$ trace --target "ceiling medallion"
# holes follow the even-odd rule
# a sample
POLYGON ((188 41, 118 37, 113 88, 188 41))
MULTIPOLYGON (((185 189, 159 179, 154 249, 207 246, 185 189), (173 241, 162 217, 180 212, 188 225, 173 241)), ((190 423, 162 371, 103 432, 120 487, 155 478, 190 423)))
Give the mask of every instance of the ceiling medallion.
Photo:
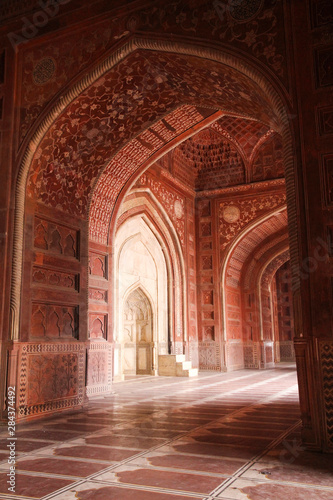
POLYGON ((238 221, 240 217, 240 210, 237 206, 233 205, 229 205, 223 209, 223 213, 222 214, 225 221, 229 223, 234 223, 238 221))
POLYGON ((251 20, 255 16, 257 15, 261 8, 264 0, 229 0, 228 9, 231 17, 235 20, 239 22, 243 22, 251 20))

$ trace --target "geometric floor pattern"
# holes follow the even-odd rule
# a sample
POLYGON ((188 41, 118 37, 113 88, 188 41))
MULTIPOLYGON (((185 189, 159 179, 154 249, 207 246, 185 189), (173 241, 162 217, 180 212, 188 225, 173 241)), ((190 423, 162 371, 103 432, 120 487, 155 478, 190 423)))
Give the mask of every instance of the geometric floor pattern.
POLYGON ((109 500, 192 500, 196 499, 263 500, 333 500, 333 456, 307 452, 300 444, 300 425, 297 380, 294 365, 282 363, 273 369, 264 371, 250 370, 216 374, 205 372, 195 378, 157 377, 134 377, 114 385, 114 394, 107 397, 93 399, 82 412, 63 413, 51 418, 24 424, 17 429, 17 470, 15 494, 9 494, 7 481, 8 457, 6 429, 1 429, 0 442, 0 499, 109 500))

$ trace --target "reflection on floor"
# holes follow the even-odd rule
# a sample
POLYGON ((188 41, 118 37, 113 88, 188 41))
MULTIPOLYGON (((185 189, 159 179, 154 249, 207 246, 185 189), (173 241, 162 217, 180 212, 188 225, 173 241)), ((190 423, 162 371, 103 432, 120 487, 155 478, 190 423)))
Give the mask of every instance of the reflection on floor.
POLYGON ((0 500, 7 498, 39 498, 63 500, 111 500, 232 499, 277 500, 285 498, 315 500, 328 500, 333 498, 332 456, 310 453, 303 450, 299 443, 300 425, 296 373, 292 365, 281 364, 279 368, 262 372, 247 370, 223 374, 201 373, 198 378, 186 379, 159 377, 138 377, 115 385, 115 395, 106 398, 94 399, 86 410, 80 413, 65 414, 46 420, 21 426, 17 433, 18 462, 15 494, 9 495, 7 480, 8 443, 5 429, 2 430, 0 453, 0 500))

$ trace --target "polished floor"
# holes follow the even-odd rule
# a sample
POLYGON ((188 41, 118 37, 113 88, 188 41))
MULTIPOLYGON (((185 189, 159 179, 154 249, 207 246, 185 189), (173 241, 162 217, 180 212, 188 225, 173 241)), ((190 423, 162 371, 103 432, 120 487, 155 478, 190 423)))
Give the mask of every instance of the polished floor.
POLYGON ((281 364, 278 368, 265 371, 246 370, 224 374, 204 373, 193 379, 161 377, 137 377, 115 385, 115 394, 109 397, 96 399, 82 412, 68 413, 38 422, 21 425, 16 435, 18 456, 15 493, 8 492, 8 454, 6 429, 1 429, 0 450, 0 499, 110 500, 158 500, 231 499, 276 500, 289 498, 295 500, 333 500, 333 456, 306 452, 300 444, 300 424, 296 373, 293 365, 281 364))

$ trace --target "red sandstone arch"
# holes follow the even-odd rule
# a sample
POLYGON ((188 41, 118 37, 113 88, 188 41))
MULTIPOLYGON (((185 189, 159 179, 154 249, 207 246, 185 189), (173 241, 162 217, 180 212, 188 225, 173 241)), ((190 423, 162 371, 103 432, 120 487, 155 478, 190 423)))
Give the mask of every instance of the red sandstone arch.
MULTIPOLYGON (((251 291, 260 286, 260 279, 253 281, 253 267, 257 268, 257 275, 261 276, 260 272, 272 251, 281 252, 281 244, 284 250, 287 243, 287 217, 286 208, 283 204, 277 209, 254 221, 243 229, 233 241, 222 262, 221 273, 223 329, 223 341, 226 351, 225 358, 228 369, 230 366, 241 367, 242 361, 242 355, 244 346, 249 352, 250 346, 242 345, 244 341, 260 341, 260 332, 252 332, 252 325, 257 330, 261 320, 260 313, 260 295, 256 298, 254 293, 249 304, 250 310, 246 306, 246 302, 242 288, 246 282, 246 271, 252 279, 251 291), (250 315, 251 320, 249 326, 251 334, 248 339, 248 329, 245 323, 250 315), (259 251, 259 259, 255 256, 259 251), (260 266, 260 259, 264 260, 260 266), (255 266, 250 265, 253 260, 255 266)), ((248 351, 246 357, 251 357, 248 351)))
MULTIPOLYGON (((53 208, 61 207, 81 218, 86 217, 95 178, 95 198, 100 184, 109 173, 115 183, 111 203, 116 201, 122 187, 139 168, 138 160, 131 157, 131 139, 138 142, 145 160, 173 139, 206 117, 207 111, 221 109, 224 113, 254 118, 282 132, 284 142, 284 152, 289 196, 290 214, 294 213, 291 145, 291 135, 284 101, 262 74, 241 59, 210 49, 196 48, 171 42, 148 42, 143 39, 135 38, 97 67, 64 95, 62 101, 57 103, 32 136, 23 158, 17 185, 14 239, 13 272, 11 295, 11 338, 19 338, 19 310, 22 268, 23 228, 25 197, 53 208), (130 101, 125 98, 124 89, 118 86, 127 79, 124 71, 129 67, 136 68, 134 78, 151 86, 157 83, 160 92, 156 102, 156 88, 138 100, 134 120, 130 101), (165 118, 169 112, 177 113, 183 103, 181 128, 165 118), (107 110, 115 107, 114 98, 121 95, 114 118, 107 110), (170 82, 167 77, 182 68, 181 77, 170 82), (152 68, 149 73, 142 67, 142 56, 152 68), (121 165, 115 161, 116 156, 124 147, 121 165), (204 68, 203 59, 210 59, 209 71, 204 68), (157 66, 161 69, 162 76, 153 71, 157 66), (72 189, 75 182, 78 189, 72 189), (129 162, 124 164, 125 157, 129 162)), ((292 241, 296 242, 296 234, 294 230, 292 241)))
MULTIPOLYGON (((187 295, 183 252, 179 238, 173 225, 164 209, 152 193, 147 190, 133 189, 126 197, 123 201, 117 222, 116 231, 130 218, 137 215, 144 215, 148 225, 161 245, 165 258, 170 281, 168 290, 170 307, 169 312, 169 320, 171 340, 174 348, 179 350, 188 339, 186 313, 186 293, 187 295)), ((176 354, 182 354, 182 351, 176 354)))
POLYGON ((287 254, 289 259, 287 226, 274 234, 269 236, 259 245, 254 250, 247 259, 244 264, 240 283, 240 287, 242 292, 242 313, 244 318, 243 325, 243 338, 246 340, 254 340, 259 341, 263 339, 262 316, 262 291, 264 287, 267 292, 270 296, 269 285, 277 269, 271 263, 281 262, 281 256, 287 254), (267 283, 267 286, 263 286, 267 283))

